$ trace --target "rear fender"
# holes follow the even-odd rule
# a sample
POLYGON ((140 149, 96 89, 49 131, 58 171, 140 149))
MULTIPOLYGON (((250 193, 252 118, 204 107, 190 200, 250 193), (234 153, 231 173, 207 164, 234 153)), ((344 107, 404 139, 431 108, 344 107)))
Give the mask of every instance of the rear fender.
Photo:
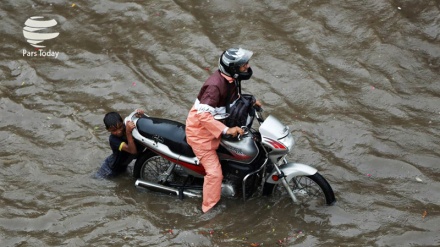
MULTIPOLYGON (((314 168, 304 164, 296 163, 288 163, 279 167, 286 177, 287 181, 290 181, 293 177, 300 176, 305 176, 314 175, 317 171, 318 170, 314 168)), ((274 172, 270 173, 266 180, 267 183, 276 184, 282 183, 282 180, 275 181, 272 177, 274 175, 278 175, 278 172, 275 170, 274 172)))

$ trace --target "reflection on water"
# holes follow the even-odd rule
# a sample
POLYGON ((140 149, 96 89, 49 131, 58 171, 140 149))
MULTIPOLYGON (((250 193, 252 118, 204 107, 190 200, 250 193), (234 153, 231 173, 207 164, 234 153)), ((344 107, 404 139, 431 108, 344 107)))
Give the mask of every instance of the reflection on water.
POLYGON ((0 4, 2 47, 0 59, 1 116, 0 127, 1 158, 0 201, 0 240, 3 246, 139 246, 330 246, 435 246, 440 244, 438 222, 440 213, 439 152, 440 82, 439 1, 401 1, 329 3, 325 1, 241 1, 237 3, 220 1, 127 2, 123 1, 76 2, 7 0, 0 4), (102 116, 112 109, 124 115, 141 106, 149 115, 169 118, 183 122, 203 81, 216 69, 218 56, 223 49, 239 46, 255 51, 251 63, 254 73, 252 79, 244 83, 244 92, 251 92, 263 102, 265 110, 291 126, 297 142, 295 152, 290 159, 316 167, 331 183, 339 200, 335 206, 322 208, 293 206, 288 198, 255 197, 247 201, 223 199, 216 215, 204 216, 199 213, 200 199, 183 199, 135 188, 129 173, 114 180, 95 180, 90 177, 108 153, 107 133, 102 124, 102 116), (33 15, 56 20, 57 25, 47 28, 46 32, 60 32, 58 37, 44 41, 45 49, 37 50, 22 36, 26 20, 33 15))

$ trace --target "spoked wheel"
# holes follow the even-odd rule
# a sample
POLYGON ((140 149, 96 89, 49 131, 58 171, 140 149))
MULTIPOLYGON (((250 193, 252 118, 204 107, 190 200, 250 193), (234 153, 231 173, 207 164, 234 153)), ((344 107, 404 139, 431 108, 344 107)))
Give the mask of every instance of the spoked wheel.
MULTIPOLYGON (((305 176, 301 176, 295 177, 288 182, 289 185, 297 199, 300 204, 316 203, 316 205, 333 205, 336 201, 333 190, 330 185, 323 176, 318 173, 313 174, 315 175, 305 176)), ((263 195, 284 196, 289 196, 283 184, 273 184, 265 183, 263 190, 263 195)))
POLYGON ((185 173, 181 167, 165 159, 161 156, 151 151, 147 150, 138 157, 134 166, 133 170, 133 174, 134 178, 139 178, 146 181, 155 183, 164 184, 168 182, 177 182, 183 181, 186 177, 185 173))

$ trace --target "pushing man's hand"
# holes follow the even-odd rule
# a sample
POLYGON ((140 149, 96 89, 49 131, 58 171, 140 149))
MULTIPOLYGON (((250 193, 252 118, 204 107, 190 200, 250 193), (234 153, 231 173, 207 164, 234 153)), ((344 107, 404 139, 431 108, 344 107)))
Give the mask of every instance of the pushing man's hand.
POLYGON ((135 127, 135 125, 133 121, 127 121, 126 124, 126 131, 127 133, 131 133, 132 131, 135 127))
POLYGON ((143 115, 144 115, 144 110, 142 109, 136 109, 135 112, 136 110, 135 116, 139 118, 143 115))

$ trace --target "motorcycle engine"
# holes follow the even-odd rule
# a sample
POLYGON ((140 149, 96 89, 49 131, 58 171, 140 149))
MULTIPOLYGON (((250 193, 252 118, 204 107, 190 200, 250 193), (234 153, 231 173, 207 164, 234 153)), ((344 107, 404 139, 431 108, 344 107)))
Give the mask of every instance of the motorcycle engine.
POLYGON ((234 186, 228 183, 223 183, 221 189, 221 196, 223 197, 227 197, 231 198, 235 197, 236 193, 234 186))
POLYGON ((226 174, 226 175, 223 181, 222 186, 221 195, 227 197, 233 198, 237 196, 238 195, 237 190, 239 190, 240 189, 241 181, 239 177, 231 174, 226 174))

